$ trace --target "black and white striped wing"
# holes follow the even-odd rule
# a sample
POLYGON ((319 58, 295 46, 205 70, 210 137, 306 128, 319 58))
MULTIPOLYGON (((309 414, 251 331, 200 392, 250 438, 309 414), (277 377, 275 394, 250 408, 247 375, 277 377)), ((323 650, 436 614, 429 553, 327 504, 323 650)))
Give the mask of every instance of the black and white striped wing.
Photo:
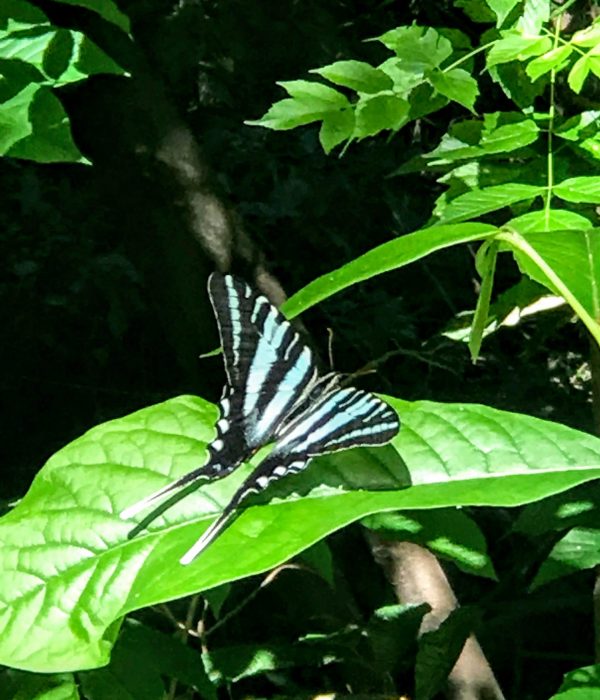
POLYGON ((218 323, 228 381, 222 401, 217 440, 213 443, 215 460, 222 457, 221 449, 226 449, 229 457, 238 452, 246 455, 269 442, 295 405, 305 397, 317 380, 317 371, 312 353, 282 314, 263 296, 254 291, 242 280, 232 276, 213 273, 209 279, 209 292, 218 323))
POLYGON ((242 280, 233 276, 214 273, 209 277, 208 291, 217 321, 224 359, 227 381, 219 407, 220 418, 217 422, 217 436, 208 447, 208 457, 205 464, 148 496, 121 513, 122 518, 130 518, 165 496, 181 489, 200 479, 222 478, 230 473, 260 447, 269 442, 295 406, 304 400, 317 381, 317 372, 312 353, 282 314, 263 296, 256 292, 242 280))
POLYGON ((400 425, 396 412, 373 394, 354 388, 335 389, 326 394, 282 430, 272 451, 248 477, 236 492, 218 519, 207 529, 196 543, 181 559, 181 564, 188 564, 205 548, 209 545, 226 525, 231 514, 248 494, 263 491, 270 482, 304 469, 313 457, 357 446, 375 446, 387 443, 398 433, 400 425))

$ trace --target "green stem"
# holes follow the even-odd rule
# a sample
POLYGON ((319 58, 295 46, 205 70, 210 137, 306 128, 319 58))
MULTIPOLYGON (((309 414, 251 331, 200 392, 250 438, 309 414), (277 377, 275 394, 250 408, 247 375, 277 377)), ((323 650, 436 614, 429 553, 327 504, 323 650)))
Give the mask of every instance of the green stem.
MULTIPOLYGON (((550 96, 547 149, 547 189, 544 206, 544 219, 546 232, 550 230, 550 218, 553 186, 554 182, 553 155, 553 143, 555 112, 555 92, 556 70, 554 67, 550 73, 550 96)), ((553 49, 556 49, 560 38, 560 22, 557 21, 555 25, 554 42, 553 49)))
POLYGON ((442 72, 448 72, 468 60, 472 57, 479 53, 480 53, 496 43, 496 40, 490 42, 475 49, 443 69, 442 68, 442 72))

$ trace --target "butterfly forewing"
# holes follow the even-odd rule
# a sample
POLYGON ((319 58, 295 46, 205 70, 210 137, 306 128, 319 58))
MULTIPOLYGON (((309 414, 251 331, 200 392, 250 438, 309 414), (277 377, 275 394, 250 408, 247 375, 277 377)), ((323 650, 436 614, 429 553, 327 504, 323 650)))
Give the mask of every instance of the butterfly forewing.
POLYGON ((296 404, 307 393, 317 380, 317 372, 312 353, 282 314, 263 296, 253 291, 245 282, 229 275, 224 276, 214 273, 209 280, 209 291, 217 319, 223 350, 228 381, 225 398, 226 404, 219 427, 218 439, 233 441, 239 450, 248 452, 266 443, 296 404), (240 417, 237 427, 229 422, 229 415, 240 417), (230 427, 242 428, 231 436, 227 434, 230 427))

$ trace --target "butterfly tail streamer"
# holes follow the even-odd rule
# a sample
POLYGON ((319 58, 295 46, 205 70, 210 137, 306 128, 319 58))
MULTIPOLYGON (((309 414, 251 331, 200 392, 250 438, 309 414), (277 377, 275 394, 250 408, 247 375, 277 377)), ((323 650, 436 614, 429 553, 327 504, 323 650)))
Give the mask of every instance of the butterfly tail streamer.
POLYGON ((159 500, 168 494, 182 489, 186 486, 197 480, 204 478, 210 478, 213 474, 209 464, 204 466, 190 472, 179 479, 169 484, 137 502, 125 509, 120 514, 120 518, 126 520, 135 516, 152 504, 159 500))
POLYGON ((233 518, 235 509, 242 497, 235 497, 227 505, 219 517, 209 526, 195 543, 180 559, 180 565, 188 565, 193 562, 195 558, 211 544, 231 522, 233 518))

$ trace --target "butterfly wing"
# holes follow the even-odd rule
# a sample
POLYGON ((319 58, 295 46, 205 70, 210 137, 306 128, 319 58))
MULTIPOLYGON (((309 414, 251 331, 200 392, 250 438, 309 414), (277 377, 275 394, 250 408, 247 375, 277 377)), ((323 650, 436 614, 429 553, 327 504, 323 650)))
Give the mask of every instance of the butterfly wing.
POLYGON ((294 407, 305 398, 317 382, 317 371, 312 353, 282 314, 263 296, 256 292, 242 280, 233 276, 214 273, 209 277, 208 291, 217 321, 224 359, 227 382, 219 407, 220 416, 216 426, 218 434, 208 447, 208 457, 204 465, 169 484, 123 511, 120 517, 129 518, 171 493, 178 491, 198 480, 226 476, 261 446, 268 442, 294 407))
POLYGON ((213 541, 226 525, 234 510, 247 495, 264 490, 270 482, 304 469, 313 457, 357 446, 375 446, 387 443, 397 434, 400 426, 397 414, 384 402, 369 392, 349 387, 342 389, 336 389, 326 394, 282 430, 272 451, 242 484, 217 520, 208 528, 190 550, 180 560, 182 564, 188 564, 213 541))

